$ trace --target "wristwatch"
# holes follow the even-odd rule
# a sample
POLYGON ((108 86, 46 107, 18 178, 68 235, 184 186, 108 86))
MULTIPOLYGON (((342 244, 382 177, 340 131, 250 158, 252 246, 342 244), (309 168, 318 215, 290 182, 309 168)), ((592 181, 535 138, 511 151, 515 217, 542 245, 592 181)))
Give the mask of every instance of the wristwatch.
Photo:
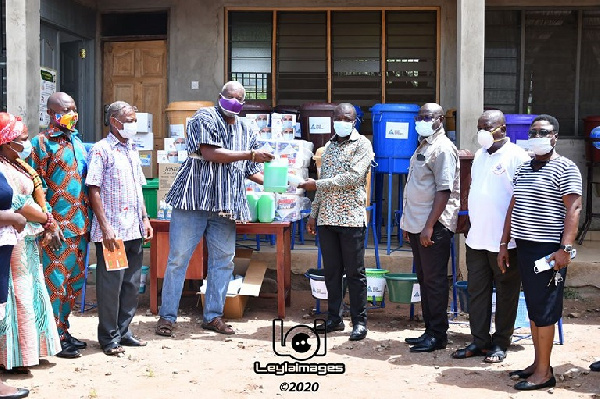
POLYGON ((568 245, 560 245, 560 249, 563 249, 565 252, 570 253, 571 253, 571 252, 573 248, 574 247, 570 244, 566 244, 568 245))

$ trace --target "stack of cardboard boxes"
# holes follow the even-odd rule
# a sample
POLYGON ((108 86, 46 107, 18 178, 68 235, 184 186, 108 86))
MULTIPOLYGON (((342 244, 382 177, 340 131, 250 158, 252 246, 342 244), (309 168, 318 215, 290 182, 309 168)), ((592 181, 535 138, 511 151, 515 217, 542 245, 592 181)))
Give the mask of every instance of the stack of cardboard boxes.
MULTIPOLYGON (((312 155, 313 143, 302 140, 261 140, 258 141, 259 149, 268 151, 272 153, 277 157, 287 159, 288 161, 288 174, 296 176, 304 180, 308 177, 308 167, 312 155)), ((302 217, 301 211, 305 209, 310 209, 310 202, 305 196, 305 189, 296 188, 294 185, 289 185, 287 192, 276 194, 276 203, 275 220, 280 221, 294 221, 298 220, 302 217)), ((257 184, 247 179, 246 184, 247 192, 251 192, 261 195, 264 191, 263 186, 257 184)))
MULTIPOLYGON (((181 164, 187 157, 187 153, 185 150, 185 138, 182 130, 180 137, 172 137, 155 140, 155 136, 153 132, 153 115, 146 113, 136 113, 138 127, 138 131, 132 140, 134 146, 139 152, 142 168, 146 179, 153 179, 158 178, 157 205, 157 213, 159 218, 165 217, 160 211, 160 203, 165 197, 173 182, 181 164), (160 144, 162 140, 163 145, 160 144)), ((171 134, 175 133, 171 130, 171 134)))
MULTIPOLYGON (((181 165, 187 158, 185 129, 169 129, 170 137, 157 140, 154 139, 152 114, 142 113, 137 113, 138 123, 138 132, 133 140, 135 148, 139 150, 143 170, 147 179, 158 178, 158 188, 156 200, 158 219, 169 218, 170 215, 164 203, 164 199, 173 183, 181 165), (159 146, 162 140, 162 148, 154 148, 159 146)), ((269 151, 278 157, 287 159, 289 163, 289 174, 305 180, 308 176, 308 166, 313 153, 313 143, 302 140, 294 140, 296 129, 295 115, 281 114, 258 114, 246 116, 246 120, 254 130, 258 133, 260 149, 269 151), (259 127, 268 128, 268 134, 264 131, 260 131, 259 127)), ((310 208, 310 203, 305 196, 304 190, 290 185, 287 192, 276 195, 276 215, 275 220, 288 221, 300 220, 301 215, 300 210, 310 208)), ((264 190, 262 186, 247 180, 247 191, 261 194, 264 190)))
POLYGON ((144 174, 147 179, 155 178, 157 175, 156 154, 154 150, 153 116, 152 114, 146 113, 136 113, 137 121, 138 131, 132 140, 134 146, 139 152, 140 157, 144 174))

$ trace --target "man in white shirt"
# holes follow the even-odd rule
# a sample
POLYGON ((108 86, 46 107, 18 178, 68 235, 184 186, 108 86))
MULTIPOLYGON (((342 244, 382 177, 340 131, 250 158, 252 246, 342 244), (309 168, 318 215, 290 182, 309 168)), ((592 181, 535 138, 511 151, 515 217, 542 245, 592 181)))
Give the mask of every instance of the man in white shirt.
POLYGON ((516 259, 516 245, 513 239, 509 242, 500 242, 506 213, 513 193, 513 178, 518 167, 530 158, 525 150, 511 142, 506 135, 505 117, 501 111, 491 110, 484 112, 478 121, 478 141, 481 147, 475 155, 471 170, 471 182, 468 203, 470 226, 466 241, 466 260, 468 273, 469 317, 473 343, 462 349, 455 351, 452 356, 457 359, 485 355, 484 361, 490 363, 503 362, 513 333, 517 310, 521 281, 516 259), (503 274, 497 265, 497 257, 500 247, 506 245, 509 250, 511 267, 503 274), (495 332, 491 336, 490 329, 492 310, 492 295, 494 284, 496 289, 496 301, 495 332))

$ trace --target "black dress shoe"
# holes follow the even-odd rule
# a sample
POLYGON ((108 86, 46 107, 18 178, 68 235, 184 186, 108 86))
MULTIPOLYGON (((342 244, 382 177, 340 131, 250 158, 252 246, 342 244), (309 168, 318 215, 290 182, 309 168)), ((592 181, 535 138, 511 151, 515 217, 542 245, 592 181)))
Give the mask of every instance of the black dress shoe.
POLYGON ((357 323, 358 324, 355 324, 349 338, 350 341, 357 341, 361 340, 365 338, 367 334, 367 329, 365 325, 357 323))
POLYGON ((64 333, 65 339, 68 342, 78 350, 87 348, 87 343, 80 340, 74 337, 67 332, 64 333))
POLYGON ((539 384, 535 384, 528 381, 521 381, 515 384, 514 387, 517 390, 535 390, 539 389, 555 387, 556 385, 556 380, 554 376, 552 376, 549 380, 543 383, 539 384))
POLYGON ((137 347, 146 346, 147 342, 133 335, 130 335, 132 336, 122 338, 120 342, 121 345, 126 346, 137 347))
POLYGON ((427 336, 421 343, 411 347, 409 352, 431 352, 440 349, 445 349, 447 344, 447 339, 442 340, 429 336, 427 336))
POLYGON ((469 358, 475 356, 481 356, 485 355, 484 351, 478 347, 473 343, 470 344, 464 348, 456 350, 451 356, 455 359, 464 359, 469 358))
POLYGON ((327 333, 335 331, 343 331, 345 328, 344 322, 340 320, 339 322, 335 322, 331 320, 327 320, 326 322, 321 324, 317 325, 316 330, 317 333, 323 333, 327 332, 327 333))
POLYGON ((600 371, 600 361, 595 361, 597 362, 591 363, 589 367, 591 371, 596 371, 596 372, 600 371))
MULTIPOLYGON (((526 379, 533 375, 533 372, 527 372, 524 370, 516 370, 509 373, 509 377, 517 376, 520 379, 526 379)), ((553 375, 553 368, 551 365, 550 370, 553 375)))
POLYGON ((61 342, 60 342, 62 350, 55 355, 58 357, 65 358, 69 359, 81 357, 82 355, 77 348, 72 345, 71 343, 66 340, 61 340, 61 342))
POLYGON ((427 333, 423 333, 420 337, 416 338, 406 338, 405 341, 407 344, 412 345, 416 345, 422 343, 428 336, 428 334, 427 333))
POLYGON ((9 395, 4 395, 0 396, 0 399, 18 399, 27 397, 29 393, 29 390, 24 388, 16 388, 17 390, 18 391, 13 394, 9 395))

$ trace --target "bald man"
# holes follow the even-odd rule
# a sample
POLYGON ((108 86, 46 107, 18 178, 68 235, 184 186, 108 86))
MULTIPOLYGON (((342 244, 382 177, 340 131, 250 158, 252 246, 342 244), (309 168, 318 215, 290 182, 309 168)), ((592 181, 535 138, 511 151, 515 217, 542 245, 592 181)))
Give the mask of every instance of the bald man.
POLYGON ((75 101, 67 93, 57 92, 50 96, 47 103, 50 125, 48 129, 32 139, 33 150, 29 162, 39 174, 46 191, 47 202, 52 208, 52 215, 62 229, 65 239, 60 248, 42 247, 42 260, 46 281, 63 350, 56 355, 65 358, 75 358, 81 356, 80 350, 86 348, 87 344, 69 334, 69 316, 84 284, 84 265, 90 228, 91 209, 89 205, 87 188, 84 183, 87 171, 87 154, 76 128, 78 117, 75 101))
POLYGON ((371 143, 355 129, 357 116, 355 107, 348 103, 341 103, 334 109, 334 129, 336 133, 328 143, 322 157, 323 162, 319 180, 308 179, 298 186, 310 191, 316 191, 307 225, 308 231, 315 235, 317 227, 324 264, 325 279, 328 295, 328 320, 317 327, 317 332, 342 331, 345 327, 342 317, 344 296, 342 281, 344 273, 348 284, 350 300, 350 311, 353 328, 349 338, 352 341, 363 340, 367 334, 366 322, 367 288, 364 263, 364 242, 367 223, 365 208, 367 176, 374 156, 371 143))
POLYGON ((506 124, 504 114, 497 109, 483 112, 478 121, 477 137, 480 148, 475 155, 471 169, 471 184, 468 200, 470 227, 466 241, 466 261, 468 273, 469 313, 469 320, 473 342, 464 348, 454 352, 452 356, 458 360, 474 356, 485 356, 484 361, 490 363, 503 362, 510 343, 516 317, 521 281, 516 259, 516 245, 513 239, 507 243, 501 243, 504 221, 513 192, 513 179, 518 166, 531 159, 525 150, 510 141, 506 134, 506 124), (508 268, 503 274, 496 263, 501 244, 507 246, 512 267, 508 268), (494 284, 496 289, 495 333, 490 335, 490 327, 492 312, 492 294, 494 284))
POLYGON ((449 288, 447 274, 451 240, 457 225, 459 205, 459 163, 457 149, 446 135, 443 126, 444 112, 440 104, 428 103, 421 107, 415 119, 415 128, 419 136, 419 145, 411 158, 407 181, 404 191, 404 203, 401 224, 404 238, 410 242, 414 258, 414 262, 421 293, 421 305, 426 332, 417 338, 406 338, 406 342, 411 345, 410 352, 428 352, 446 348, 448 324, 447 313, 449 288))
POLYGON ((232 274, 236 232, 235 221, 248 221, 250 217, 245 190, 245 177, 263 185, 263 178, 258 164, 275 158, 270 153, 257 150, 256 136, 238 116, 244 104, 245 89, 239 82, 231 81, 224 85, 219 95, 217 107, 200 108, 189 122, 186 145, 189 156, 182 165, 165 200, 173 206, 169 237, 170 247, 162 292, 162 302, 155 331, 159 335, 171 337, 176 319, 186 273, 192 253, 205 234, 208 248, 208 274, 202 328, 224 334, 233 334, 234 330, 222 320, 224 306, 228 284, 232 274))

